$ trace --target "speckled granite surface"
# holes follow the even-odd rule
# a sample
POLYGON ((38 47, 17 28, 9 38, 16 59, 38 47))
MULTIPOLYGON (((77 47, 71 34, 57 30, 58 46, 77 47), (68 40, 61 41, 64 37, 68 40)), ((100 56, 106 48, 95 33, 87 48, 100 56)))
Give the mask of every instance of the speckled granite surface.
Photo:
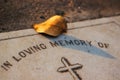
POLYGON ((108 16, 112 16, 119 15, 120 13, 120 4, 119 6, 120 0, 85 0, 0 0, 0 32, 3 32, 17 30, 23 29, 32 28, 32 25, 35 23, 41 22, 47 19, 53 15, 57 14, 55 13, 59 13, 63 12, 65 13, 65 17, 67 17, 68 22, 74 22, 82 20, 91 19, 99 18, 108 16), (45 18, 46 19, 41 19, 41 18, 45 18))

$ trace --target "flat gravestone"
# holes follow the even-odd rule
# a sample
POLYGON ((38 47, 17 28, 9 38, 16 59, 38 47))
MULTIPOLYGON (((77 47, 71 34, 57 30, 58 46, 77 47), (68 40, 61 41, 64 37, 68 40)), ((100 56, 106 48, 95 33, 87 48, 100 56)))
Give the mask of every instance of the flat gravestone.
POLYGON ((23 30, 4 33, 0 33, 0 80, 120 80, 120 16, 116 16, 116 17, 105 18, 80 22, 77 22, 68 24, 68 29, 67 33, 63 34, 56 38, 42 35, 35 32, 34 29, 29 29, 23 30))

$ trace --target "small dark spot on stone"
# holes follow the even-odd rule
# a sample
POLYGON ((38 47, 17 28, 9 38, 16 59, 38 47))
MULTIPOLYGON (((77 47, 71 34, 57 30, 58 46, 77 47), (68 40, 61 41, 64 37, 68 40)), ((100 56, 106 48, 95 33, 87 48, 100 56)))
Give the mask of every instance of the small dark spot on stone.
POLYGON ((45 19, 45 17, 44 16, 40 16, 41 19, 45 19))
POLYGON ((59 10, 55 10, 55 14, 58 15, 64 16, 63 15, 66 13, 63 11, 59 10))
POLYGON ((90 52, 90 50, 87 51, 90 52))
POLYGON ((9 0, 4 0, 5 3, 9 2, 7 1, 9 0))
POLYGON ((4 27, 1 28, 3 31, 6 30, 4 27))

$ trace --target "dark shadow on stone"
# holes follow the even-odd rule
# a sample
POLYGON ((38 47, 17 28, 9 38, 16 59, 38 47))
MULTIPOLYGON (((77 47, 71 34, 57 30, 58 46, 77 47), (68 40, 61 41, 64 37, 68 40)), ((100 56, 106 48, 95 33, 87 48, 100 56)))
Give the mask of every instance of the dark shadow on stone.
POLYGON ((81 39, 76 38, 72 36, 66 35, 61 35, 57 37, 52 38, 54 37, 46 36, 46 38, 48 38, 51 42, 55 43, 56 41, 59 47, 60 46, 64 48, 67 48, 76 50, 81 51, 94 55, 101 56, 101 57, 114 59, 116 58, 109 53, 106 53, 108 52, 101 50, 103 49, 97 48, 98 47, 91 45, 93 46, 88 45, 88 43, 86 43, 86 45, 81 44, 80 40, 81 42, 81 39), (71 41, 71 44, 66 44, 65 41, 71 41), (77 42, 77 46, 74 42, 75 40, 79 42, 78 44, 77 42), (61 43, 62 44, 59 43, 60 41, 61 43), (60 45, 63 44, 65 45, 60 45))

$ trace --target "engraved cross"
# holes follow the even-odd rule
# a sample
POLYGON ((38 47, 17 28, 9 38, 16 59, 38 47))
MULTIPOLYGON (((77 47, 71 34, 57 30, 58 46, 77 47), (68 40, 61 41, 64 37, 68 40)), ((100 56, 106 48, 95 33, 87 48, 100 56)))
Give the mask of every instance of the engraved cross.
POLYGON ((61 61, 64 65, 64 67, 57 68, 59 69, 56 71, 61 72, 69 72, 72 76, 74 79, 75 80, 82 80, 79 75, 78 73, 77 75, 77 72, 75 70, 82 68, 82 65, 77 63, 78 64, 70 64, 70 63, 66 58, 62 57, 61 60, 61 61))

